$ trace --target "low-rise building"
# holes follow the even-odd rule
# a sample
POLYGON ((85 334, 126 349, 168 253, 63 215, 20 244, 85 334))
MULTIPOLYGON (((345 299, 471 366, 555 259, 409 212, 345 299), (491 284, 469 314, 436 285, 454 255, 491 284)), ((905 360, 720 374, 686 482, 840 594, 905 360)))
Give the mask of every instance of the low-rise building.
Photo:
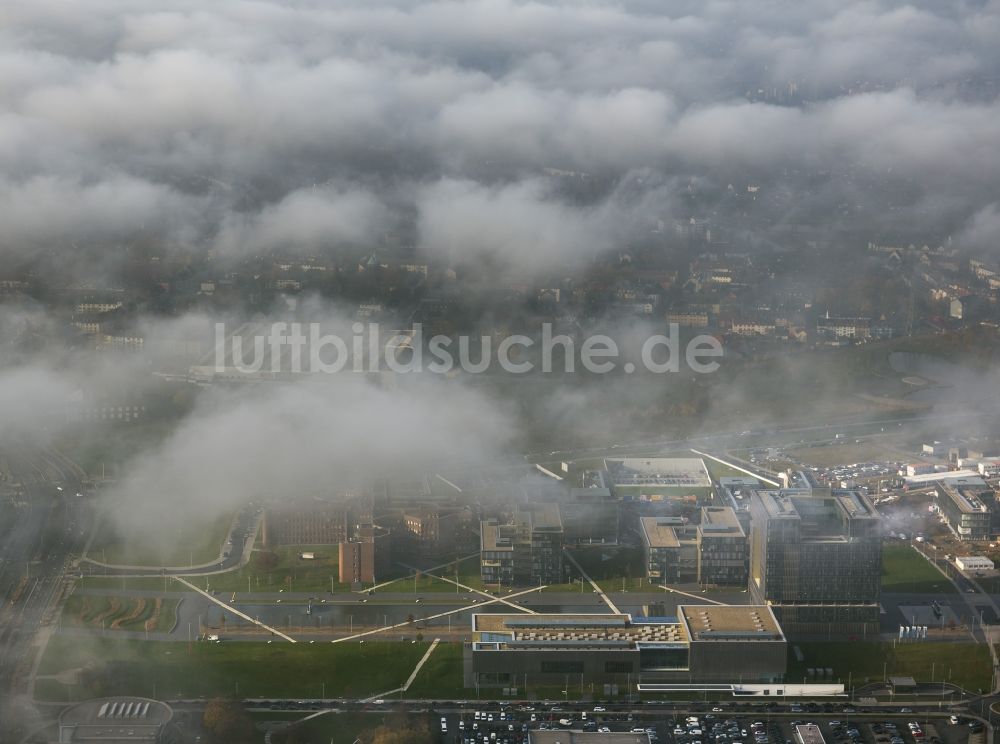
POLYGON ((955 559, 956 566, 963 571, 990 571, 994 570, 994 565, 993 561, 985 557, 979 556, 957 556, 955 559))
POLYGON ((687 605, 677 607, 677 618, 645 618, 622 614, 475 614, 472 621, 472 643, 467 645, 466 686, 531 686, 564 685, 567 680, 584 684, 614 683, 624 685, 646 682, 767 682, 783 680, 786 669, 787 642, 775 616, 768 606, 687 605))
POLYGON ((993 532, 994 513, 996 509, 996 501, 994 491, 984 484, 966 483, 951 480, 941 481, 936 491, 936 502, 940 512, 951 530, 959 540, 986 541, 990 539, 993 532))
POLYGON ((64 710, 59 717, 58 728, 59 744, 94 744, 98 742, 110 744, 158 744, 181 739, 179 732, 172 726, 173 710, 167 704, 146 698, 118 696, 83 701, 64 710))
POLYGON ((817 320, 816 327, 817 336, 821 339, 866 339, 870 337, 871 323, 870 318, 856 318, 834 317, 828 313, 823 317, 817 320))
POLYGON ((826 744, 821 730, 818 725, 811 723, 806 724, 799 724, 795 726, 795 744, 826 744))
POLYGON ((978 471, 983 477, 990 478, 1000 477, 1000 458, 987 458, 978 462, 977 467, 978 471))
POLYGON ((711 488, 712 482, 703 460, 698 458, 608 458, 604 464, 615 495, 621 497, 631 497, 648 494, 669 493, 680 488, 711 488))

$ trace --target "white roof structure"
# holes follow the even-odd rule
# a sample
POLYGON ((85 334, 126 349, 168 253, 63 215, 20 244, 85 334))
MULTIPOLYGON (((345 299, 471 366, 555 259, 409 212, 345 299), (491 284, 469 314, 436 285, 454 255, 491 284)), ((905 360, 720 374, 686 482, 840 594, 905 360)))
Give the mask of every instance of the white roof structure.
POLYGON ((910 485, 927 484, 949 480, 956 480, 961 481, 953 485, 986 485, 977 471, 971 470, 960 470, 956 471, 943 471, 925 474, 921 475, 909 476, 905 478, 906 483, 910 485))

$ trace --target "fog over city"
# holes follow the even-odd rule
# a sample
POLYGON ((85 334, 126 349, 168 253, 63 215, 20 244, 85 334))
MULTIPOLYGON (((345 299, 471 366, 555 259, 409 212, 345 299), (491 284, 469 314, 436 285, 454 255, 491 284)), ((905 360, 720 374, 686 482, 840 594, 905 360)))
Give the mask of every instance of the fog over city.
MULTIPOLYGON (((210 253, 224 265, 265 254, 362 256, 371 246, 497 277, 578 276, 597 259, 647 239, 666 220, 686 218, 690 197, 748 243, 790 249, 816 239, 831 253, 861 239, 944 241, 995 253, 1000 242, 997 77, 1000 73, 1000 6, 996 3, 649 3, 377 2, 328 4, 303 2, 136 3, 99 1, 91 3, 13 2, 6 6, 0 59, 0 250, 7 265, 47 267, 82 282, 116 281, 135 246, 152 245, 165 256, 210 253)), ((314 461, 326 473, 366 452, 383 454, 397 438, 411 456, 487 450, 504 442, 509 412, 487 394, 466 404, 478 414, 461 417, 430 380, 419 390, 356 393, 356 382, 215 401, 183 423, 161 451, 139 462, 135 476, 184 494, 198 491, 150 471, 193 453, 232 478, 226 455, 204 445, 229 425, 254 440, 264 421, 289 421, 286 436, 261 435, 261 444, 289 443, 283 456, 258 457, 252 440, 230 442, 251 461, 273 463, 276 477, 314 461), (430 439, 414 435, 416 422, 435 431, 430 439)), ((19 406, 71 390, 76 374, 105 378, 48 347, 16 360, 27 365, 4 372, 4 429, 23 435, 19 406)), ((546 400, 559 417, 585 415, 586 408, 546 400)), ((156 327, 185 322, 150 319, 156 327)), ((642 398, 634 384, 625 395, 642 398)))
MULTIPOLYGON (((251 642, 280 643, 259 631, 258 609, 279 626, 289 606, 309 608, 303 628, 312 632, 314 596, 330 594, 329 641, 354 640, 354 615, 371 611, 372 631, 415 622, 369 588, 451 566, 474 601, 550 584, 578 596, 540 610, 618 612, 604 592, 638 580, 637 592, 670 583, 652 566, 640 519, 673 519, 687 551, 702 523, 700 509, 721 507, 725 480, 759 475, 761 488, 858 489, 914 540, 938 526, 926 503, 904 501, 906 465, 1000 470, 1000 0, 5 0, 0 8, 0 744, 17 719, 18 741, 50 718, 36 690, 106 693, 115 674, 101 667, 101 686, 64 682, 77 668, 37 672, 48 637, 78 640, 79 668, 100 667, 108 639, 197 640, 244 622, 251 642), (470 342, 474 360, 494 355, 486 370, 401 374, 386 364, 332 374, 290 368, 289 324, 335 336, 354 354, 372 331, 398 355, 427 360, 431 337, 470 342), (608 547, 595 563, 605 574, 586 584, 561 542, 550 573, 503 583, 494 558, 482 559, 486 524, 501 544, 518 511, 558 501, 567 526, 566 550, 608 547), (83 618, 121 579, 121 601, 183 599, 173 628, 83 618), (329 570, 309 586, 311 544, 281 534, 321 522, 335 509, 344 533, 323 543, 329 570), (392 536, 392 564, 345 578, 343 550, 392 536), (616 345, 612 372, 595 372, 579 361, 594 338, 616 345), (684 362, 692 343, 719 362, 709 373, 684 362), (543 338, 559 336, 554 370, 542 369, 543 338), (659 339, 654 361, 681 360, 676 369, 652 370, 649 339, 659 339), (609 466, 610 459, 649 458, 645 465, 609 466), (221 600, 197 592, 217 580, 221 600)), ((884 634, 877 606, 882 532, 872 527, 864 611, 824 632, 852 640, 884 634)), ((679 613, 659 595, 618 604, 661 620, 679 613)), ((745 575, 717 602, 771 606, 751 593, 745 575)), ((576 666, 542 692, 571 706, 576 666)), ((674 582, 700 603, 707 584, 689 576, 674 582)), ((446 618, 426 633, 467 642, 446 618)), ((751 534, 746 494, 741 550, 751 534)), ((416 653, 415 628, 396 633, 416 653)), ((359 652, 356 669, 383 668, 359 652)))
POLYGON ((650 229, 665 215, 685 216, 676 201, 691 183, 731 218, 749 210, 726 201, 727 186, 762 188, 750 220, 775 230, 803 228, 812 236, 951 236, 974 243, 995 241, 999 156, 996 135, 1000 12, 995 2, 927 3, 586 3, 495 2, 269 3, 90 3, 12 2, 6 8, 0 71, 3 252, 16 261, 47 252, 58 262, 116 261, 129 243, 151 238, 167 246, 237 258, 279 248, 304 252, 396 239, 423 255, 460 262, 487 260, 522 273, 559 267, 568 273, 650 229), (588 187, 551 178, 551 171, 587 174, 588 187))

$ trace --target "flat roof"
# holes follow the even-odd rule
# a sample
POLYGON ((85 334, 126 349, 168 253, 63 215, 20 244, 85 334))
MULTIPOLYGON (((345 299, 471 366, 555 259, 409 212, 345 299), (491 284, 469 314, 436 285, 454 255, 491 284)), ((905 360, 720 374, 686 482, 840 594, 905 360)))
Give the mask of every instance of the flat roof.
POLYGON ((803 516, 802 510, 811 513, 809 507, 824 502, 832 504, 842 516, 852 519, 865 519, 878 520, 880 517, 866 496, 855 491, 840 490, 829 493, 810 493, 797 490, 789 490, 769 491, 759 490, 754 492, 770 518, 780 518, 797 519, 803 516))
POLYGON ((968 469, 955 471, 943 471, 905 477, 904 480, 909 484, 931 483, 939 481, 948 481, 953 480, 971 485, 986 485, 977 471, 969 470, 968 469))
POLYGON ((759 486, 760 482, 757 478, 749 476, 723 476, 718 479, 720 485, 727 487, 754 486, 759 486))
POLYGON ((619 459, 605 459, 605 467, 615 485, 622 487, 661 486, 696 487, 710 487, 713 483, 702 458, 621 458, 619 459))
POLYGON ((721 507, 713 506, 701 508, 701 529, 703 537, 720 536, 731 537, 735 534, 743 536, 744 531, 732 507, 721 507))
POLYGON ((59 718, 59 726, 73 729, 70 741, 79 742, 91 741, 112 744, 134 744, 158 741, 163 728, 173 717, 173 710, 164 703, 150 699, 136 697, 116 696, 85 701, 64 709, 59 718))
POLYGON ((826 744, 821 729, 816 724, 800 724, 795 727, 796 736, 801 744, 826 744))
POLYGON ((680 605, 678 609, 679 616, 684 623, 692 640, 763 640, 767 641, 784 640, 783 633, 770 607, 763 605, 680 605))
POLYGON ((948 498, 964 513, 981 513, 989 511, 987 504, 981 500, 980 494, 986 492, 993 493, 986 485, 980 486, 973 484, 961 484, 945 481, 941 483, 941 490, 944 496, 948 498))
POLYGON ((521 613, 517 614, 473 614, 472 628, 475 641, 501 644, 503 648, 570 647, 602 647, 610 645, 630 647, 637 643, 687 643, 688 637, 684 626, 673 618, 653 622, 648 619, 634 623, 629 614, 536 614, 521 613), (479 638, 474 634, 488 634, 479 638))
POLYGON ((515 516, 515 521, 527 522, 534 529, 562 529, 562 521, 558 504, 547 503, 545 504, 534 504, 529 506, 519 505, 515 516))
POLYGON ((680 543, 678 539, 673 525, 666 522, 662 522, 658 517, 641 517, 640 522, 641 526, 646 543, 651 547, 658 548, 674 548, 679 547, 680 543))
POLYGON ((495 551, 500 550, 513 551, 513 544, 509 540, 502 543, 498 542, 500 529, 500 525, 485 522, 481 522, 480 528, 481 532, 481 549, 485 551, 495 551))

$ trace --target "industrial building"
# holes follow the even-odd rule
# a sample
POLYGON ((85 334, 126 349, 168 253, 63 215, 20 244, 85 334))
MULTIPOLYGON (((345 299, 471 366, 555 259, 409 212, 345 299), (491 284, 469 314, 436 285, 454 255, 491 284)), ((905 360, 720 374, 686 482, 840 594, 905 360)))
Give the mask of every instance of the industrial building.
POLYGON ((994 531, 994 523, 996 507, 996 499, 993 490, 979 479, 943 480, 937 488, 936 492, 938 508, 950 529, 959 540, 976 541, 989 541, 994 531))
POLYGON ((831 633, 861 635, 878 633, 882 551, 881 519, 866 496, 852 491, 831 491, 806 478, 803 487, 778 491, 755 491, 751 501, 750 570, 749 590, 754 601, 772 606, 789 637, 817 635, 828 637, 831 633))
POLYGON ((734 510, 730 507, 703 507, 700 512, 700 523, 696 525, 680 524, 672 518, 642 517, 640 523, 647 577, 652 583, 681 583, 696 582, 704 586, 732 586, 745 587, 747 582, 749 550, 747 536, 734 510))
POLYGON ((562 556, 563 546, 563 528, 558 504, 537 504, 532 506, 519 505, 510 522, 506 524, 499 524, 494 520, 481 522, 481 550, 480 555, 481 577, 484 584, 511 585, 550 584, 560 583, 563 578, 562 556))
POLYGON ((181 740, 172 724, 173 712, 170 706, 158 701, 139 697, 110 697, 81 702, 66 709, 60 715, 58 725, 58 744, 100 743, 105 744, 162 744, 181 740))
POLYGON ((619 614, 474 614, 472 621, 473 642, 466 647, 466 686, 520 686, 580 684, 606 684, 631 685, 640 682, 779 682, 785 674, 787 642, 774 614, 767 606, 686 605, 677 607, 678 617, 650 618, 619 614))

